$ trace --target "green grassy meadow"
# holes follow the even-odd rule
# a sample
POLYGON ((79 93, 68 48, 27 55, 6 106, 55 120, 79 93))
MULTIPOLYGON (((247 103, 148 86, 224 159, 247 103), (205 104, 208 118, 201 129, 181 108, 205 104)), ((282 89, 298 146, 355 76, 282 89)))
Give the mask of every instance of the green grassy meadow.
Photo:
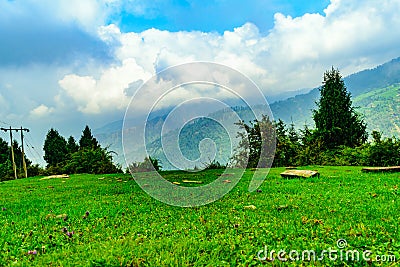
MULTIPOLYGON (((304 169, 317 169, 321 174, 320 178, 298 179, 282 179, 279 174, 284 168, 273 168, 258 192, 249 192, 248 187, 253 171, 249 169, 234 189, 220 200, 208 205, 194 208, 185 208, 170 206, 153 199, 144 192, 129 175, 73 175, 68 179, 40 180, 40 177, 0 182, 0 266, 256 266, 261 265, 282 266, 395 266, 399 264, 400 236, 399 232, 400 210, 400 175, 395 173, 362 174, 360 167, 333 167, 311 166, 304 169), (318 256, 323 250, 336 249, 339 238, 347 241, 347 249, 372 252, 371 261, 331 260, 327 257, 321 260, 280 262, 276 257, 260 260, 257 255, 260 250, 315 250, 318 256), (395 255, 397 262, 378 262, 376 255, 395 255)), ((170 181, 201 180, 207 183, 216 179, 224 170, 211 170, 198 173, 162 172, 163 176, 170 181)))

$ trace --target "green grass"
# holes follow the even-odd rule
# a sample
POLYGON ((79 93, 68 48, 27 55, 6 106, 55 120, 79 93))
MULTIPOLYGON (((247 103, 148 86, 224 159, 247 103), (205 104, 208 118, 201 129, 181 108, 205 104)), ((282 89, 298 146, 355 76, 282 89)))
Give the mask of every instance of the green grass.
MULTIPOLYGON (((41 180, 37 177, 0 183, 0 266, 221 266, 249 266, 262 265, 285 266, 289 265, 320 266, 369 266, 366 261, 330 261, 327 257, 322 261, 301 262, 260 261, 256 254, 266 246, 268 250, 316 250, 317 254, 330 248, 335 250, 337 239, 346 239, 349 249, 362 251, 371 250, 373 256, 394 254, 399 261, 400 237, 399 233, 400 209, 399 174, 363 174, 358 167, 325 167, 313 166, 307 168, 320 170, 320 178, 285 180, 278 175, 284 168, 273 169, 261 187, 262 192, 247 192, 252 171, 248 170, 237 186, 220 200, 205 206, 193 208, 184 208, 169 206, 150 198, 129 175, 72 175, 70 179, 41 180), (62 231, 64 227, 75 233, 70 238, 62 231), (54 216, 63 214, 69 216, 66 220, 54 216), (246 209, 250 205, 254 205, 257 209, 246 209), (36 249, 37 255, 27 253, 36 249), (84 218, 86 210, 91 214, 84 218)), ((164 176, 172 181, 182 179, 203 180, 206 184, 217 178, 222 170, 211 170, 206 172, 187 174, 176 172, 163 172, 164 176)), ((384 262, 382 266, 394 266, 399 263, 384 262)))

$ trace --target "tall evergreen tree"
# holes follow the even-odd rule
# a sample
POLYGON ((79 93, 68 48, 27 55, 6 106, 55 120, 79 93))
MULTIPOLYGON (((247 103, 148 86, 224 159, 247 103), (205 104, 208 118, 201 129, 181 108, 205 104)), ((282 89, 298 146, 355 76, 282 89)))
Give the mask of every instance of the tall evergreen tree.
POLYGON ((69 154, 71 154, 78 151, 79 150, 79 146, 76 142, 75 138, 72 136, 70 136, 67 141, 67 150, 69 154))
POLYGON ((80 149, 95 149, 100 148, 100 146, 97 140, 92 134, 90 129, 88 125, 87 124, 82 133, 82 135, 79 141, 79 145, 80 149))
POLYGON ((299 151, 300 146, 299 141, 299 136, 294 126, 294 123, 292 122, 289 127, 288 129, 288 133, 289 145, 286 152, 288 161, 287 162, 286 164, 289 165, 296 165, 297 163, 297 159, 299 151))
POLYGON ((47 162, 48 166, 56 166, 59 164, 64 164, 67 158, 68 153, 67 148, 67 143, 64 137, 63 137, 59 134, 57 130, 51 128, 47 134, 46 137, 44 144, 43 151, 44 149, 44 160, 47 162))
POLYGON ((317 109, 313 111, 313 118, 315 122, 316 129, 315 133, 317 138, 321 141, 326 149, 334 148, 342 145, 350 147, 354 147, 363 144, 367 140, 366 125, 360 117, 355 111, 352 105, 351 96, 346 87, 339 71, 333 68, 325 72, 323 83, 320 89, 321 98, 317 103, 317 109))
POLYGON ((274 166, 283 166, 288 165, 289 157, 290 156, 286 153, 288 152, 290 143, 287 135, 287 131, 285 123, 280 119, 275 123, 276 135, 276 148, 274 162, 274 166))
POLYGON ((292 121, 289 127, 288 132, 288 137, 291 143, 297 143, 299 140, 299 136, 295 128, 295 126, 293 122, 294 121, 292 121))

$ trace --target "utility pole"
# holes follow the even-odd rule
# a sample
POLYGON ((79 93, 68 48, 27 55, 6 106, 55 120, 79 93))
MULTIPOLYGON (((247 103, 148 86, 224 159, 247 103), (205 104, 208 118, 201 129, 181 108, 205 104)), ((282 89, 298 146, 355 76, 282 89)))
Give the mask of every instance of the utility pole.
MULTIPOLYGON (((25 158, 24 148, 23 137, 24 137, 23 134, 24 129, 23 129, 21 125, 20 129, 21 133, 21 145, 22 157, 23 165, 25 176, 26 179, 28 177, 27 172, 27 168, 25 158)), ((25 130, 29 132, 28 128, 27 130, 26 128, 25 130)))
MULTIPOLYGON (((14 152, 13 146, 12 129, 10 125, 10 145, 12 158, 12 162, 14 174, 15 179, 17 179, 17 172, 16 168, 14 152)), ((6 132, 7 130, 5 129, 4 131, 6 132)))
POLYGON ((10 140, 11 146, 10 144, 12 161, 13 166, 14 174, 15 179, 17 179, 17 172, 15 160, 13 145, 12 131, 17 131, 15 132, 21 131, 21 139, 22 153, 22 157, 23 165, 25 173, 25 177, 27 178, 27 170, 26 166, 24 150, 23 139, 23 131, 25 131, 29 132, 29 129, 20 127, 21 128, 12 128, 10 125, 10 128, 0 128, 1 130, 6 131, 4 132, 10 131, 10 140))

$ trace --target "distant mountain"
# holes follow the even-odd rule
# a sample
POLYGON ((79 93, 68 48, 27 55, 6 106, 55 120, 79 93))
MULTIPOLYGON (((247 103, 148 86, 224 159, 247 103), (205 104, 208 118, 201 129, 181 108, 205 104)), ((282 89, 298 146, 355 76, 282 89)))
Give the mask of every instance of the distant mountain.
POLYGON ((312 88, 302 88, 304 89, 293 90, 295 91, 283 92, 279 93, 275 95, 270 95, 266 96, 268 103, 272 103, 288 99, 288 98, 295 97, 295 96, 308 93, 311 89, 312 88))
POLYGON ((375 68, 371 69, 364 70, 360 72, 351 75, 345 78, 344 80, 347 86, 353 97, 363 94, 378 88, 383 88, 391 85, 400 83, 400 57, 388 62, 375 68))
POLYGON ((100 128, 96 129, 94 129, 93 134, 97 136, 105 134, 106 135, 107 135, 114 132, 121 132, 121 130, 123 126, 123 120, 119 120, 108 124, 100 128))
MULTIPOLYGON (((345 83, 352 96, 354 106, 358 107, 357 112, 363 114, 368 126, 368 131, 379 130, 386 136, 400 136, 400 61, 400 57, 375 68, 362 71, 344 78, 345 83)), ((199 141, 208 138, 215 140, 216 151, 212 151, 213 148, 205 147, 206 153, 215 153, 216 159, 222 163, 226 163, 230 149, 227 145, 224 129, 219 125, 203 119, 199 119, 190 123, 180 132, 179 143, 182 154, 191 161, 199 159, 207 163, 207 158, 200 158, 199 141)), ((281 119, 287 124, 294 123, 297 128, 303 128, 305 124, 313 128, 312 112, 319 97, 319 88, 314 88, 307 93, 294 96, 287 99, 274 102, 270 106, 275 120, 281 119)), ((101 143, 117 153, 116 161, 124 164, 124 160, 121 143, 122 121, 116 121, 94 131, 95 135, 101 143)), ((147 137, 148 149, 151 154, 161 159, 165 168, 173 168, 170 164, 166 163, 165 156, 160 149, 160 141, 159 130, 170 110, 166 109, 152 115, 147 123, 147 128, 151 129, 147 137)), ((138 129, 133 125, 127 130, 137 137, 128 144, 130 157, 130 161, 141 161, 145 157, 138 152, 143 150, 143 142, 137 142, 143 139, 143 129, 138 129)), ((237 107, 236 111, 243 120, 247 122, 254 119, 249 109, 237 107)), ((224 110, 220 110, 209 115, 221 121, 232 120, 224 110)), ((171 129, 164 137, 169 147, 173 139, 168 139, 177 134, 178 130, 171 129)), ((195 163, 186 163, 185 168, 193 167, 195 163)))
POLYGON ((235 123, 239 121, 237 117, 246 122, 255 120, 254 112, 257 114, 262 114, 263 107, 257 106, 252 109, 241 107, 233 107, 234 113, 226 110, 222 110, 209 114, 207 118, 198 118, 188 123, 180 130, 177 129, 162 136, 162 144, 161 138, 157 138, 155 141, 148 144, 147 149, 150 155, 159 159, 164 169, 173 169, 177 167, 180 169, 193 169, 196 167, 200 168, 204 167, 214 159, 221 164, 227 164, 234 150, 237 146, 240 140, 237 135, 239 128, 235 123))

